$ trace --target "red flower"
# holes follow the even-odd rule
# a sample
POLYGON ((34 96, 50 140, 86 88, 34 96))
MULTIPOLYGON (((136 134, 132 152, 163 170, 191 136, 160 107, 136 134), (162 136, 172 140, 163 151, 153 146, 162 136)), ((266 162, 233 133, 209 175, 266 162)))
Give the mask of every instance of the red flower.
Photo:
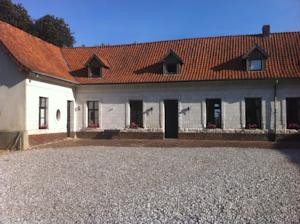
POLYGON ((138 128, 137 124, 135 122, 131 122, 130 127, 130 128, 134 129, 138 128))
POLYGON ((211 123, 207 123, 207 127, 208 129, 212 129, 216 128, 216 125, 211 123))
POLYGON ((288 129, 296 129, 296 130, 300 129, 300 125, 296 123, 292 123, 288 124, 288 129))
POLYGON ((253 124, 249 123, 250 124, 247 124, 246 128, 249 129, 257 129, 258 128, 257 124, 253 124))
POLYGON ((98 128, 99 126, 100 125, 95 123, 91 123, 87 126, 90 128, 98 128))

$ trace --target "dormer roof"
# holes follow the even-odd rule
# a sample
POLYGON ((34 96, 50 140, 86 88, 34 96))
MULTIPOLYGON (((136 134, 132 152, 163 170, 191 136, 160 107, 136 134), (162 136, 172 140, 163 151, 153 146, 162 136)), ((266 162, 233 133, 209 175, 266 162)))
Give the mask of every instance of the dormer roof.
POLYGON ((162 62, 162 63, 167 61, 170 57, 172 57, 177 60, 178 63, 183 64, 183 60, 171 49, 169 49, 165 55, 161 58, 160 62, 162 62))
POLYGON ((243 59, 246 59, 252 56, 255 52, 259 52, 264 59, 267 59, 269 56, 269 54, 261 47, 257 44, 255 44, 252 48, 248 50, 248 51, 243 57, 243 59))
POLYGON ((109 68, 109 64, 107 60, 98 56, 95 54, 94 54, 86 61, 85 66, 87 66, 92 62, 90 61, 97 60, 103 67, 108 68, 109 68))

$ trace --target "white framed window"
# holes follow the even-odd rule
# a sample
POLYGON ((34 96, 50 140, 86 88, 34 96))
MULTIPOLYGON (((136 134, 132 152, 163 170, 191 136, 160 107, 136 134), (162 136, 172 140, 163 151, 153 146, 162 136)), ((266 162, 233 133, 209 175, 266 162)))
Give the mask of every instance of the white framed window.
POLYGON ((99 128, 99 102, 97 101, 87 101, 88 113, 88 127, 91 128, 99 128))
POLYGON ((39 97, 39 129, 47 129, 48 127, 48 98, 44 97, 39 97))

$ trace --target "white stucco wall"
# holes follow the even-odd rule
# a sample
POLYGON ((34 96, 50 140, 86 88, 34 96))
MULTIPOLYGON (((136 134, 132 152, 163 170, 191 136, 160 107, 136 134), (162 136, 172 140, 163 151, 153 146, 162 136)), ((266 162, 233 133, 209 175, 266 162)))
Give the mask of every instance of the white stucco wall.
POLYGON ((26 117, 26 129, 29 135, 35 134, 56 133, 61 133, 67 131, 67 101, 75 101, 74 94, 74 90, 70 87, 54 84, 30 79, 26 79, 26 106, 27 110, 26 117), (48 97, 48 129, 39 129, 39 97, 48 97), (61 115, 60 121, 56 119, 56 112, 59 108, 61 115))
POLYGON ((26 78, 25 74, 21 72, 19 67, 16 64, 4 51, 0 46, 0 131, 24 131, 25 129, 25 78, 26 78))
MULTIPOLYGON (((139 99, 144 101, 144 131, 163 131, 164 125, 164 110, 163 101, 166 99, 177 99, 179 103, 179 131, 184 132, 193 132, 201 131, 205 128, 206 122, 206 109, 205 100, 209 98, 220 98, 222 101, 222 126, 224 130, 232 131, 241 130, 245 127, 245 97, 260 97, 262 100, 262 126, 264 130, 268 130, 273 129, 274 121, 274 105, 273 101, 274 97, 274 81, 246 81, 209 82, 189 83, 148 84, 140 85, 122 85, 82 86, 78 87, 76 94, 77 104, 80 108, 77 112, 77 131, 85 130, 87 126, 87 108, 86 101, 93 100, 99 101, 99 114, 100 126, 99 130, 108 129, 119 129, 124 130, 129 124, 129 100, 139 99), (154 109, 149 111, 150 107, 154 109)), ((300 81, 292 80, 279 82, 277 110, 277 129, 285 129, 286 118, 284 106, 285 97, 300 97, 300 81)))

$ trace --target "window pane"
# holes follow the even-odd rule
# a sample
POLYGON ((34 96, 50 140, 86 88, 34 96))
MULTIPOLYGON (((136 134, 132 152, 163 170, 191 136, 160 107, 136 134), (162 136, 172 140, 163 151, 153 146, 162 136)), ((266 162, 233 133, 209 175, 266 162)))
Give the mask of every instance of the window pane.
POLYGON ((246 128, 252 129, 261 128, 261 99, 259 98, 247 98, 245 99, 246 109, 246 128))
POLYGON ((167 73, 169 73, 173 74, 177 73, 177 64, 168 64, 166 65, 167 69, 167 73))
POLYGON ((99 102, 97 101, 89 101, 87 102, 88 108, 88 127, 94 127, 92 128, 99 127, 99 121, 98 106, 99 102))
POLYGON ((143 102, 141 101, 130 101, 130 127, 133 128, 143 127, 143 102))
POLYGON ((262 60, 250 60, 249 63, 249 69, 252 70, 262 70, 262 60))
POLYGON ((287 128, 290 129, 300 129, 300 98, 287 98, 286 100, 287 118, 287 128))
POLYGON ((94 104, 94 109, 98 109, 98 101, 95 101, 94 104))
POLYGON ((221 128, 221 100, 219 99, 208 99, 207 101, 206 99, 207 115, 207 128, 221 128))
POLYGON ((39 100, 39 126, 40 130, 42 128, 47 128, 47 103, 48 99, 44 97, 40 97, 39 100))
POLYGON ((94 66, 92 67, 91 68, 91 75, 94 77, 100 77, 100 73, 101 75, 100 71, 101 73, 100 68, 99 66, 94 66))
POLYGON ((88 104, 88 109, 93 109, 93 101, 89 101, 88 104))
POLYGON ((40 98, 40 107, 45 107, 46 106, 45 102, 45 98, 41 97, 40 98))

